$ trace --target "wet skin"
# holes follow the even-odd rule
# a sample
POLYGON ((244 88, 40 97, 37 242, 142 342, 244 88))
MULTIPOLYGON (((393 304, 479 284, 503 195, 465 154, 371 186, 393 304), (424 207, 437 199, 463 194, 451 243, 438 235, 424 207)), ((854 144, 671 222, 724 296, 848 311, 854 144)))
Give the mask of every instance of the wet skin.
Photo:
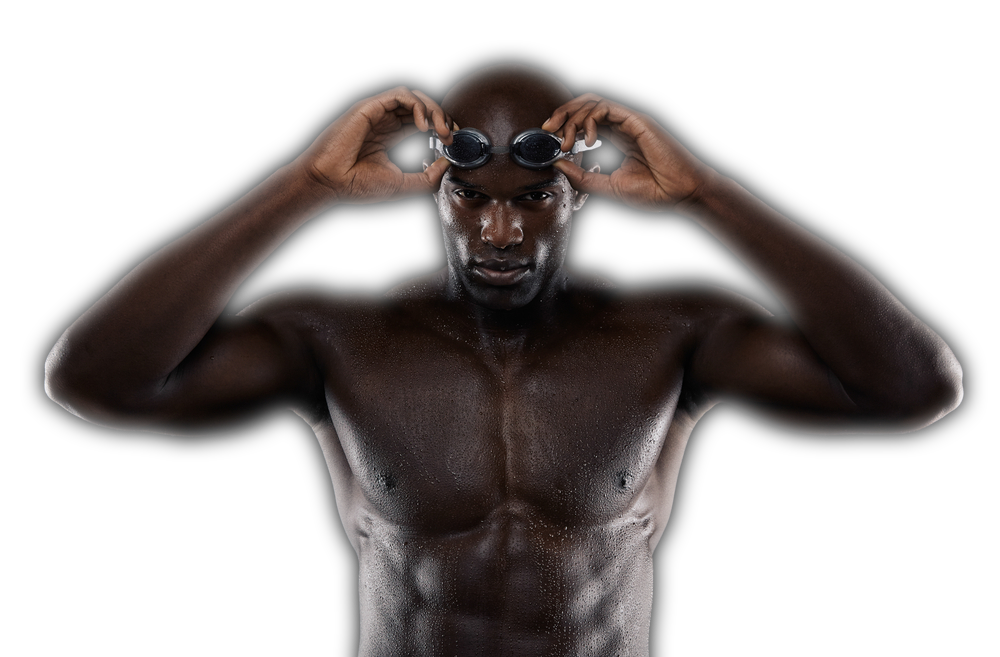
POLYGON ((308 349, 320 355, 321 376, 327 382, 323 410, 308 417, 321 440, 334 480, 341 517, 359 555, 363 654, 558 654, 646 654, 652 578, 651 552, 665 525, 680 459, 693 420, 691 408, 677 408, 682 388, 682 363, 692 332, 655 300, 623 301, 601 293, 563 291, 551 302, 559 308, 543 335, 500 329, 483 332, 439 290, 418 286, 387 307, 334 308, 319 300, 296 307, 295 314, 313 317, 308 349))
MULTIPOLYGON (((340 508, 361 561, 362 654, 499 654, 635 654, 647 654, 652 574, 651 551, 664 526, 689 422, 672 423, 681 389, 682 359, 691 335, 659 303, 627 303, 597 289, 581 289, 570 283, 562 267, 578 197, 564 175, 552 169, 532 172, 497 154, 484 168, 446 172, 437 195, 448 266, 438 277, 397 290, 392 304, 346 310, 318 304, 312 312, 328 318, 310 337, 310 350, 320 355, 327 402, 315 425, 337 485, 340 508), (677 336, 668 347, 663 337, 672 331, 677 336), (621 368, 623 362, 644 363, 642 367, 621 368)), ((496 120, 492 110, 463 112, 462 125, 476 125, 499 144, 549 117, 545 105, 496 120)))
MULTIPOLYGON (((647 654, 652 574, 651 551, 664 526, 689 422, 670 430, 681 388, 685 332, 674 324, 677 338, 667 349, 662 338, 672 318, 655 304, 626 304, 598 291, 576 289, 561 271, 578 196, 564 175, 553 169, 534 171, 514 165, 506 155, 494 155, 486 166, 471 170, 450 169, 436 195, 446 247, 447 273, 396 292, 396 303, 376 310, 361 307, 348 323, 343 312, 313 339, 336 348, 337 360, 323 364, 326 395, 329 420, 316 425, 338 487, 337 498, 363 501, 357 507, 340 506, 360 558, 363 654, 511 654, 647 654), (647 363, 645 367, 622 369, 625 361, 647 363), (346 378, 331 376, 336 371, 357 373, 346 378)), ((514 108, 500 115, 488 102, 464 103, 453 118, 486 132, 494 143, 508 143, 514 135, 547 119, 552 103, 514 108)))
POLYGON ((828 423, 866 421, 907 428, 928 424, 955 407, 961 396, 960 369, 946 345, 863 269, 696 161, 650 118, 590 95, 572 99, 562 87, 524 71, 493 71, 460 84, 440 106, 420 93, 399 88, 361 102, 324 132, 312 148, 229 209, 142 264, 64 334, 47 361, 47 391, 74 413, 104 423, 182 428, 225 421, 279 403, 292 408, 313 426, 331 471, 340 517, 360 558, 361 655, 648 655, 653 551, 667 523, 684 448, 694 424, 716 401, 732 395, 776 412, 828 423), (235 317, 220 317, 228 297, 265 256, 307 219, 337 203, 369 201, 434 191, 445 241, 446 268, 373 301, 300 293, 267 298, 235 317), (668 289, 639 294, 566 274, 563 264, 574 214, 585 202, 585 192, 599 193, 633 205, 676 210, 697 221, 778 290, 795 319, 782 324, 746 300, 719 291, 668 289), (621 168, 608 177, 565 162, 538 172, 519 167, 500 153, 479 169, 460 170, 435 161, 424 173, 405 176, 384 159, 385 150, 410 129, 433 129, 446 141, 452 123, 485 131, 496 145, 527 128, 543 125, 571 140, 577 130, 595 139, 598 125, 627 155, 621 168))

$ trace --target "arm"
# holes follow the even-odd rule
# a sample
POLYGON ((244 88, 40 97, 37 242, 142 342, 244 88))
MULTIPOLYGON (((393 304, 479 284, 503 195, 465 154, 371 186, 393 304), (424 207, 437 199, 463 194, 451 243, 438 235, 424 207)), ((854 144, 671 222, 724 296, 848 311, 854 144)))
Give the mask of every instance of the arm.
POLYGON ((579 190, 612 196, 633 206, 659 210, 674 209, 698 222, 773 288, 792 314, 794 326, 784 326, 736 303, 716 305, 706 312, 698 341, 691 356, 687 383, 708 395, 733 394, 790 411, 828 416, 900 422, 914 427, 931 423, 953 409, 961 399, 961 369, 947 345, 860 265, 749 194, 746 190, 700 163, 652 119, 612 102, 587 94, 559 108, 543 128, 562 131, 565 145, 571 144, 577 131, 584 131, 589 144, 596 138, 599 126, 626 155, 621 167, 610 175, 585 171, 567 160, 555 164, 579 190))
POLYGON ((387 150, 412 131, 434 129, 445 139, 451 139, 446 115, 435 102, 419 92, 398 88, 359 102, 324 131, 308 150, 227 209, 140 264, 80 318, 61 337, 46 361, 46 389, 51 398, 84 418, 108 423, 168 421, 178 423, 209 421, 283 397, 310 395, 320 386, 313 361, 277 310, 221 322, 220 316, 235 289, 284 240, 311 217, 339 203, 373 202, 436 189, 448 161, 437 161, 420 174, 404 174, 388 160, 387 150))

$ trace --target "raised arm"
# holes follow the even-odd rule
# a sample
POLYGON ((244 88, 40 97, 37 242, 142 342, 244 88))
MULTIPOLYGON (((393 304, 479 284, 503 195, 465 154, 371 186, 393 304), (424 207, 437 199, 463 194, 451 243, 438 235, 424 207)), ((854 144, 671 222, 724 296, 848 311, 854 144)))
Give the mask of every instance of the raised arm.
POLYGON ((588 144, 604 132, 626 156, 620 168, 608 175, 585 171, 567 160, 555 163, 577 190, 614 197, 632 206, 658 210, 673 209, 694 219, 717 238, 774 289, 791 314, 794 326, 783 325, 744 304, 719 300, 706 304, 685 384, 709 397, 735 395, 783 410, 817 416, 886 421, 911 429, 931 423, 956 407, 962 397, 961 367, 944 341, 900 303, 882 284, 853 260, 762 203, 743 188, 700 163, 650 117, 588 93, 559 108, 542 127, 564 135, 564 148, 572 144, 577 132, 585 132, 588 144))
POLYGON ((375 202, 436 189, 448 162, 442 158, 418 174, 405 174, 388 160, 387 150, 410 132, 432 129, 450 141, 449 119, 435 102, 420 92, 397 88, 359 102, 324 131, 306 152, 279 170, 230 207, 144 261, 65 331, 46 361, 46 389, 50 397, 78 415, 97 422, 113 424, 187 424, 215 421, 281 398, 310 396, 320 387, 312 359, 287 322, 288 313, 275 308, 221 321, 220 316, 236 288, 279 244, 310 218, 336 204, 375 202))

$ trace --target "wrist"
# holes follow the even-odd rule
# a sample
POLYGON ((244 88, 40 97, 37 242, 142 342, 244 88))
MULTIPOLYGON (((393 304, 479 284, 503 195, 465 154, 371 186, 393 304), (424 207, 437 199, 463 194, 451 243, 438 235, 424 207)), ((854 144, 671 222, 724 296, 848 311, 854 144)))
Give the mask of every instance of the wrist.
POLYGON ((298 157, 279 171, 287 178, 288 184, 298 193, 310 198, 319 206, 317 210, 322 211, 340 203, 339 195, 330 185, 328 180, 324 177, 312 166, 299 158, 298 157))
POLYGON ((720 174, 709 167, 705 167, 700 173, 699 179, 689 194, 675 204, 674 211, 684 214, 696 214, 699 209, 711 203, 712 199, 716 198, 728 188, 736 183, 730 179, 720 174))

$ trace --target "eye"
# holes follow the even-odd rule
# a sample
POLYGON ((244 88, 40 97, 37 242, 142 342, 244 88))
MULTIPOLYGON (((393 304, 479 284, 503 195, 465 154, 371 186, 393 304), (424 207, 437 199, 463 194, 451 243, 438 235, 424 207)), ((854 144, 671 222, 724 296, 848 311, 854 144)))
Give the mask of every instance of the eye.
POLYGON ((542 202, 554 197, 555 196, 551 192, 539 191, 535 191, 524 195, 521 198, 526 201, 533 202, 542 202))
POLYGON ((455 194, 462 199, 471 200, 485 198, 482 194, 473 190, 465 188, 455 190, 455 194))

